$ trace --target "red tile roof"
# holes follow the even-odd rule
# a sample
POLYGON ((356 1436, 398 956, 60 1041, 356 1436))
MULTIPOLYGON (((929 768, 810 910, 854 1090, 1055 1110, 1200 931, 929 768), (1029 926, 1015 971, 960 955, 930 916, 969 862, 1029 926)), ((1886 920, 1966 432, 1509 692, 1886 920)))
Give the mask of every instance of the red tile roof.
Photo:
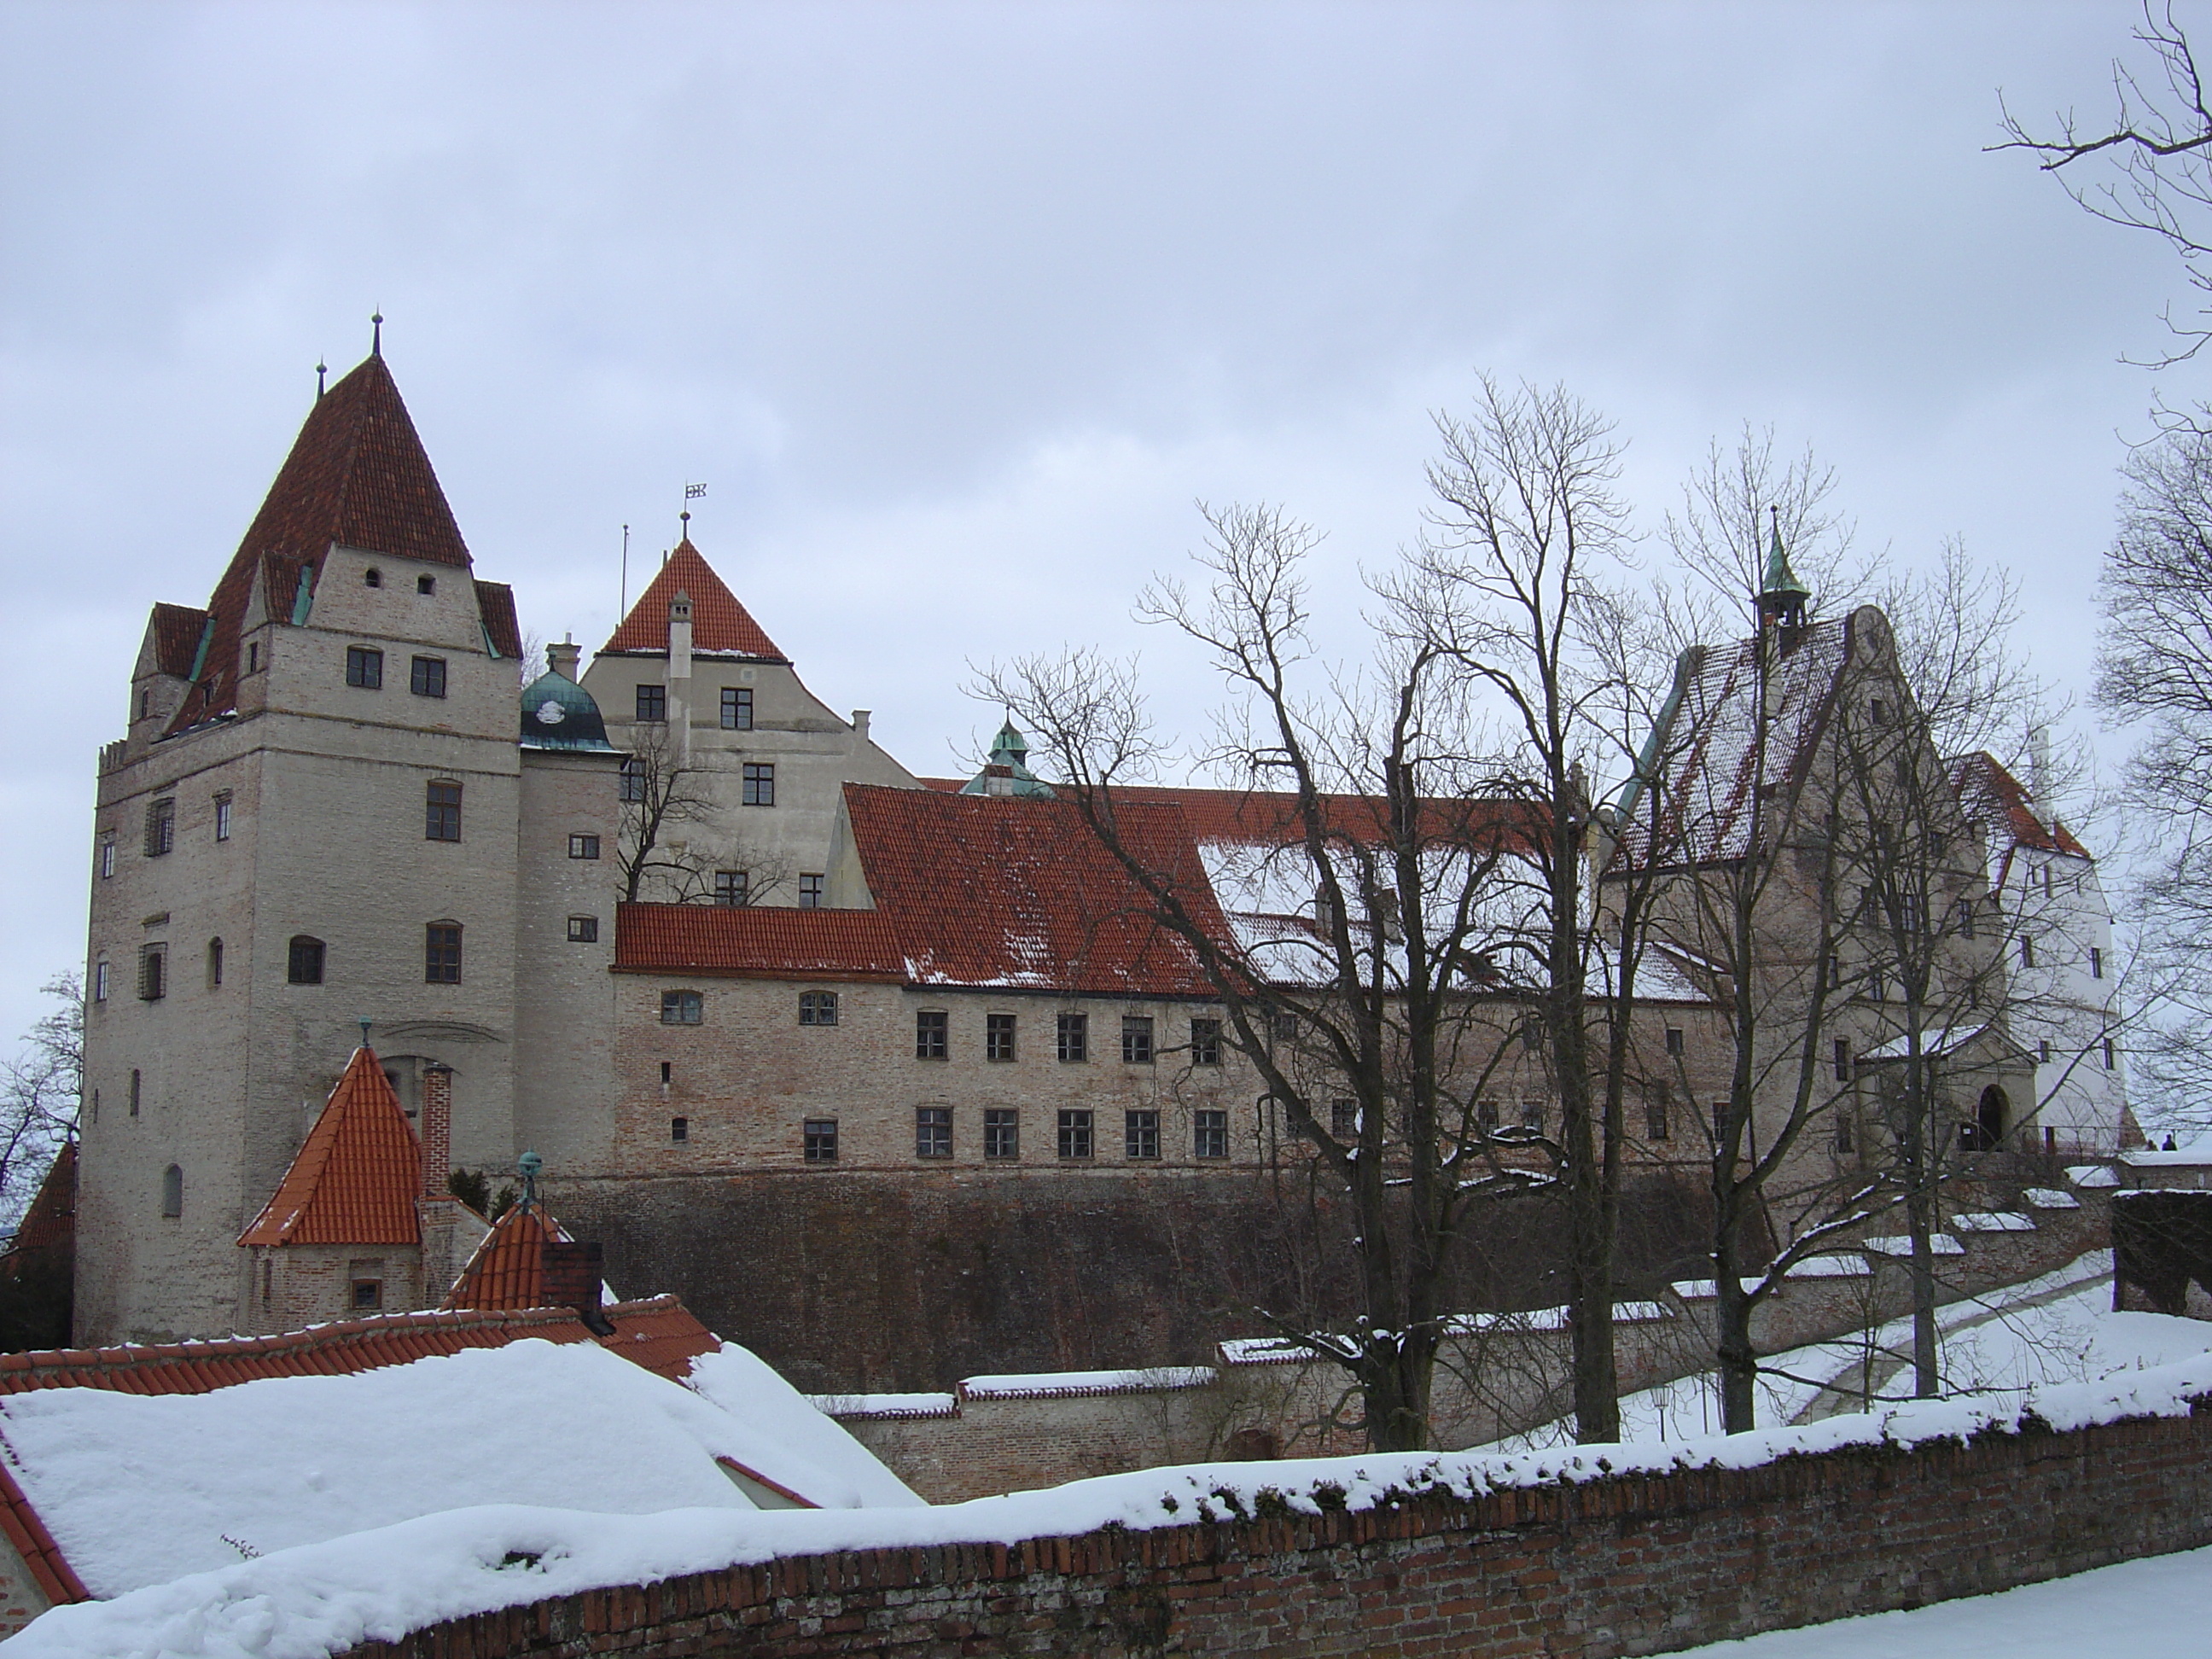
POLYGON ((902 981, 905 960, 889 917, 883 911, 667 904, 622 904, 617 906, 615 967, 651 970, 674 964, 696 973, 756 977, 902 981))
POLYGON ((12 1251, 67 1244, 73 1242, 76 1193, 77 1143, 66 1142, 57 1154, 8 1247, 12 1251))
MULTIPOLYGON (((845 803, 868 887, 899 939, 910 983, 1030 987, 1093 994, 1211 995, 1213 990, 1187 945, 1158 927, 1146 894, 1081 823, 1073 804, 848 784, 845 803)), ((1138 860, 1174 884, 1201 927, 1218 937, 1227 932, 1183 812, 1172 805, 1132 803, 1121 809, 1120 831, 1138 860)))
POLYGON ((477 580, 474 584, 482 623, 491 645, 501 657, 519 661, 524 653, 513 590, 508 584, 477 580))
POLYGON ((731 653, 779 663, 788 661, 720 579, 687 537, 674 549, 604 647, 603 651, 665 653, 669 647, 669 605, 679 591, 689 593, 693 607, 693 648, 697 651, 731 653))
POLYGON ((302 568, 316 571, 331 544, 467 568, 471 557, 418 435, 383 358, 373 355, 319 398, 216 589, 210 608, 215 620, 198 684, 171 726, 175 732, 234 708, 239 635, 257 574, 266 568, 273 577, 270 607, 289 612, 302 568))
POLYGON ((157 672, 170 676, 188 679, 192 674, 210 613, 201 609, 158 602, 152 609, 151 624, 155 642, 157 672))
POLYGON ((547 1243, 571 1242, 566 1231, 540 1205, 511 1206, 480 1243, 441 1305, 445 1309, 526 1309, 546 1304, 542 1251, 547 1243))
POLYGON ((1993 756, 1984 750, 1953 760, 1953 781, 1966 815, 1990 822, 1992 831, 2007 836, 2016 846, 2087 859, 2093 857, 2058 820, 2044 821, 2037 812, 2026 787, 1993 756))
POLYGON ((58 1544, 4 1463, 0 1463, 0 1529, 24 1564, 31 1577, 50 1604, 63 1605, 91 1600, 90 1594, 64 1558, 58 1544))
POLYGON ((417 1138, 372 1049, 359 1048, 271 1200, 237 1242, 242 1246, 301 1243, 420 1244, 420 1226, 416 1204, 422 1174, 417 1138))

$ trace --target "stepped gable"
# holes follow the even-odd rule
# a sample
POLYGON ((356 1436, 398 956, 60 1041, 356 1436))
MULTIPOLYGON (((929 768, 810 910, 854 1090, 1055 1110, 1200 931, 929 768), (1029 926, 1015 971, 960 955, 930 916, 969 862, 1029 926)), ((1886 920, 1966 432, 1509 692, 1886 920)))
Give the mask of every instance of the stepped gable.
POLYGON ((325 552, 332 544, 468 569, 471 561, 451 509, 391 374, 380 356, 373 354, 317 400, 210 603, 213 623, 198 684, 169 727, 174 732, 234 709, 240 629, 258 573, 271 573, 271 609, 290 607, 304 572, 311 586, 325 552))
MULTIPOLYGON (((869 890, 897 936, 910 983, 1034 988, 1080 994, 1212 997, 1213 992, 1188 946, 1156 924, 1146 894, 1087 830, 1072 802, 975 795, 847 784, 847 810, 869 890)), ((1184 813, 1171 804, 1128 803, 1120 810, 1120 831, 1136 858, 1174 884, 1200 925, 1220 938, 1227 930, 1184 813)))
POLYGON ((789 662, 687 538, 677 545, 601 650, 605 653, 666 653, 669 648, 669 605, 679 591, 689 595, 693 605, 693 651, 732 655, 781 664, 789 662))
POLYGON ((272 1198, 237 1242, 241 1246, 328 1243, 418 1245, 421 1241, 416 1205, 422 1159, 417 1138, 372 1048, 358 1048, 272 1198))

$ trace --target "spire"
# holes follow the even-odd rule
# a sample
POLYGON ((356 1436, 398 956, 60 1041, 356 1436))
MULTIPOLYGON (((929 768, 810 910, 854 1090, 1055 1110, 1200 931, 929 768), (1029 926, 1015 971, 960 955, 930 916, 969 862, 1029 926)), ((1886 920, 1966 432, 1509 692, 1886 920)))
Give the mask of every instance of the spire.
POLYGON ((372 349, 371 356, 380 359, 380 333, 381 325, 384 319, 380 307, 372 317, 373 331, 372 349))
POLYGON ((1759 596, 1759 609, 1764 616, 1779 617, 1788 627, 1802 625, 1804 608, 1813 595, 1792 571, 1779 530, 1778 507, 1771 507, 1771 539, 1759 596))
POLYGON ((417 1138, 374 1050, 358 1048, 272 1198, 238 1241, 240 1246, 336 1243, 405 1245, 421 1242, 414 1200, 420 1183, 421 1156, 417 1138))

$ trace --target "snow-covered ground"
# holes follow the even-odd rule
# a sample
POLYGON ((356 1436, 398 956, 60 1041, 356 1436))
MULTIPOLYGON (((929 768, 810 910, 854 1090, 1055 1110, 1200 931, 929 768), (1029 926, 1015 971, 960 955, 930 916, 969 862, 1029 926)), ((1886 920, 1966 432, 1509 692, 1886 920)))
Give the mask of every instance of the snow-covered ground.
POLYGON ((2200 1549, 2117 1565, 2013 1590, 1708 1645, 1690 1651, 1706 1659, 2180 1659, 2212 1651, 2212 1549, 2200 1549))
MULTIPOLYGON (((2088 1382, 2212 1352, 2212 1322, 2111 1310, 2112 1253, 2097 1250, 2047 1275, 1939 1310, 1939 1364, 1946 1394, 2014 1398, 2032 1385, 2088 1382)), ((1810 1346, 1765 1358, 1759 1384, 1758 1421, 1776 1425, 1873 1407, 1911 1393, 1911 1322, 1899 1319, 1864 1335, 1810 1346)), ((1709 1378, 1690 1376, 1626 1397, 1622 1401, 1624 1438, 1637 1442, 1683 1440, 1721 1432, 1718 1397, 1709 1378)), ((1565 1419, 1497 1443, 1490 1451, 1523 1451, 1571 1443, 1572 1423, 1565 1419)))

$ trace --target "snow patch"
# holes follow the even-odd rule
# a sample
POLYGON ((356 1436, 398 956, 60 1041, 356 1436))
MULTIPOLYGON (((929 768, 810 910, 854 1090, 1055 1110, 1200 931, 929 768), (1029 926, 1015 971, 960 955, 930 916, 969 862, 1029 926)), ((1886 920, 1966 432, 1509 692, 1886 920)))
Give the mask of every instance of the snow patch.
MULTIPOLYGON (((2072 1194, 2058 1189, 2029 1188, 2023 1190, 2023 1199, 2033 1209, 2047 1210, 2080 1209, 2080 1200, 2072 1194)), ((2069 1179, 2075 1172, 2069 1171, 2069 1179)))
MULTIPOLYGON (((1912 1243, 1910 1236, 1882 1236, 1864 1239, 1863 1248, 1868 1251, 1893 1257, 1909 1258, 1912 1253, 1912 1243)), ((1937 1256, 1957 1256, 1965 1255, 1965 1247, 1958 1239, 1947 1234, 1936 1234, 1930 1237, 1929 1243, 1931 1254, 1937 1256)))
POLYGON ((2000 1233, 2036 1231, 2036 1224, 2029 1215, 2018 1212, 1993 1212, 1962 1214, 1954 1217, 1951 1224, 1958 1231, 1970 1233, 2000 1233))

